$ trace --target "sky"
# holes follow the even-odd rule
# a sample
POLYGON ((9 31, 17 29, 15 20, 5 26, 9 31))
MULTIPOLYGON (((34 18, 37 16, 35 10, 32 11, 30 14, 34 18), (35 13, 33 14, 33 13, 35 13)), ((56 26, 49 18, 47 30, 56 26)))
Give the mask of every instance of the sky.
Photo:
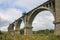
MULTIPOLYGON (((45 2, 49 0, 0 0, 0 30, 6 31, 10 23, 14 22, 15 20, 21 17, 23 12, 28 12, 33 9, 39 5, 43 4, 45 2)), ((35 18, 32 24, 33 28, 33 30, 39 30, 50 29, 54 29, 54 23, 53 25, 54 17, 50 11, 45 11, 47 10, 40 12, 35 18), (39 20, 38 21, 38 19, 39 19, 39 20)), ((22 29, 24 27, 24 23, 22 21, 21 26, 22 29)))

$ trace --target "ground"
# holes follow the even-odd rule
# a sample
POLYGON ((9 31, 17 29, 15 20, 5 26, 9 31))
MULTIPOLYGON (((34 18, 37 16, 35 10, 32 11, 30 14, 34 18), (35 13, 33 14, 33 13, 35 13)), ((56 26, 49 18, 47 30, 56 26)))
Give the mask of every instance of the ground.
POLYGON ((47 34, 49 35, 43 34, 38 34, 26 35, 15 34, 11 35, 6 32, 2 33, 4 34, 0 34, 0 40, 60 40, 60 36, 57 36, 53 34, 47 34))

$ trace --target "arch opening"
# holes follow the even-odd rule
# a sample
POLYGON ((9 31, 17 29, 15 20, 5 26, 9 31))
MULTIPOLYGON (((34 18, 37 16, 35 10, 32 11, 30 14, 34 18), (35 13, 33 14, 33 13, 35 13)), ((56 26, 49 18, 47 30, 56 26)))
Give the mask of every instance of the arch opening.
POLYGON ((20 25, 20 34, 24 34, 24 22, 22 21, 20 25))
POLYGON ((45 10, 37 14, 36 17, 33 19, 32 25, 34 27, 33 30, 44 30, 44 29, 49 29, 50 30, 50 29, 54 29, 54 24, 53 24, 53 21, 55 21, 54 17, 50 11, 47 11, 45 10), (35 29, 35 27, 37 28, 35 29), (38 29, 40 27, 40 29, 38 29), (36 26, 37 26, 37 27, 36 26), (47 27, 46 26, 47 26, 47 27))
POLYGON ((24 22, 22 21, 20 25, 20 29, 23 29, 24 27, 24 22))
POLYGON ((36 31, 37 31, 40 33, 42 33, 38 31, 42 31, 43 29, 43 33, 45 31, 49 31, 47 32, 51 33, 49 32, 54 33, 55 25, 53 22, 55 21, 54 15, 52 14, 53 13, 47 10, 44 10, 40 12, 36 15, 35 16, 33 19, 32 23, 33 29, 31 30, 36 31))
POLYGON ((46 11, 50 11, 53 15, 55 18, 55 14, 53 10, 54 9, 46 8, 37 8, 39 9, 34 9, 36 10, 32 11, 29 17, 29 19, 28 23, 32 24, 33 21, 35 17, 38 13, 46 10, 46 11))
POLYGON ((16 24, 16 26, 14 26, 14 31, 15 29, 16 33, 23 34, 24 33, 23 28, 24 30, 24 22, 22 20, 18 20, 16 24))

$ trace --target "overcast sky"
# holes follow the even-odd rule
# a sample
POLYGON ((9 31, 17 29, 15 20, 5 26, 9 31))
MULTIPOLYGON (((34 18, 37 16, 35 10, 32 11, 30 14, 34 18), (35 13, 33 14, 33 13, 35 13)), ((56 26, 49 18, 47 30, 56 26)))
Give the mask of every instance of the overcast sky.
MULTIPOLYGON (((47 1, 48 0, 0 0, 0 30, 7 30, 9 24, 13 22, 15 20, 22 16, 23 11, 24 12, 28 12, 33 9, 39 5, 40 5, 47 1)), ((32 25, 33 26, 33 30, 37 30, 50 29, 54 29, 54 23, 53 25, 54 17, 50 11, 45 11, 47 10, 40 12, 35 18, 32 25)), ((24 28, 22 26, 24 26, 24 23, 22 21, 21 26, 21 28, 24 28)))

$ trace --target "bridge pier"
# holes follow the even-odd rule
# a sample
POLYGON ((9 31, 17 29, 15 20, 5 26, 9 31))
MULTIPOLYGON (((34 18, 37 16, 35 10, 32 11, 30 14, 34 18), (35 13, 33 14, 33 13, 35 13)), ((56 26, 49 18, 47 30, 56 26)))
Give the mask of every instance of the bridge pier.
POLYGON ((9 32, 9 34, 13 35, 14 34, 14 30, 10 29, 12 30, 7 31, 9 32))
POLYGON ((15 32, 16 34, 20 34, 20 23, 19 25, 18 21, 14 23, 15 28, 15 32))
POLYGON ((15 29, 15 33, 20 34, 20 26, 16 26, 15 29))
POLYGON ((10 24, 8 28, 8 33, 12 35, 14 34, 14 24, 10 24))
POLYGON ((60 0, 55 0, 55 8, 56 14, 55 15, 56 19, 55 17, 56 21, 55 32, 54 34, 56 35, 60 35, 60 0))
POLYGON ((56 22, 55 24, 55 28, 54 33, 56 35, 60 35, 60 22, 56 22))
POLYGON ((24 27, 24 35, 28 35, 32 34, 32 28, 34 27, 28 26, 30 27, 25 26, 27 27, 24 27))

